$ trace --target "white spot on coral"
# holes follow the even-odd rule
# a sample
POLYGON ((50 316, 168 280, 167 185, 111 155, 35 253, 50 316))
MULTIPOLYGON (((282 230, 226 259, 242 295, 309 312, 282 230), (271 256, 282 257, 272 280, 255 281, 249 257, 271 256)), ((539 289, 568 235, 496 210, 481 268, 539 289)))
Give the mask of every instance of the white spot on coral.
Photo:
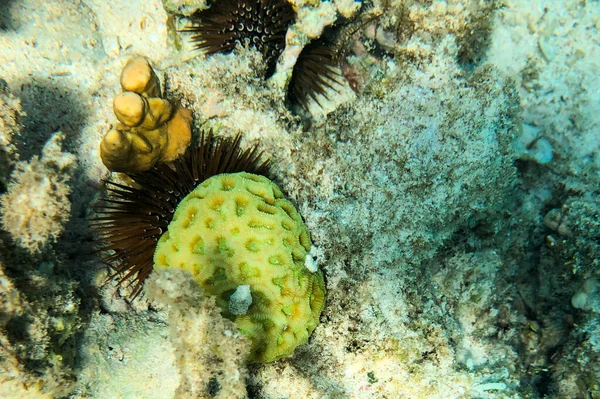
POLYGON ((318 265, 323 262, 324 255, 323 251, 319 248, 313 245, 310 251, 307 255, 305 259, 305 266, 309 271, 313 273, 318 270, 318 265))
POLYGON ((252 303, 252 298, 250 289, 250 285, 240 285, 230 297, 230 300, 228 308, 231 313, 235 315, 243 315, 247 313, 249 308, 252 303))

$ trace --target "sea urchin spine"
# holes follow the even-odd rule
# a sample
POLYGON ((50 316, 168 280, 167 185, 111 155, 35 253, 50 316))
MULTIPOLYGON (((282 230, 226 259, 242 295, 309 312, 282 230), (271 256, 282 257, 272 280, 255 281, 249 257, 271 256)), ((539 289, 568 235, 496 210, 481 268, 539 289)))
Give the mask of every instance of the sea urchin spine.
POLYGON ((339 62, 334 43, 331 43, 324 40, 319 40, 306 45, 299 56, 293 69, 292 76, 288 87, 287 98, 293 104, 300 104, 305 110, 309 110, 309 103, 312 100, 322 108, 321 99, 329 100, 328 92, 333 93, 338 92, 343 85, 343 77, 339 66, 339 62))
POLYGON ((219 0, 214 2, 209 9, 198 12, 190 17, 192 24, 182 30, 191 33, 191 40, 195 48, 207 54, 218 53, 230 53, 238 44, 248 45, 262 53, 267 67, 267 76, 272 75, 275 69, 275 65, 285 46, 285 38, 286 32, 295 16, 292 6, 285 0, 219 0))

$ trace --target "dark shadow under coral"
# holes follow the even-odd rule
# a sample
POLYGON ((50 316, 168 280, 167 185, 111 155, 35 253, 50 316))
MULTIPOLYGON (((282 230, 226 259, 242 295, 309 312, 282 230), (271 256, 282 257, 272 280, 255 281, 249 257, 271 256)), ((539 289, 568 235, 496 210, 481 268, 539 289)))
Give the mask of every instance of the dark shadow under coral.
MULTIPOLYGON (((57 243, 45 245, 39 253, 32 254, 16 245, 8 233, 0 230, 0 263, 6 275, 12 282, 21 299, 26 303, 25 313, 21 315, 3 314, 4 320, 0 325, 3 333, 7 335, 19 361, 29 371, 42 375, 53 366, 53 359, 60 355, 66 378, 76 358, 78 337, 91 316, 90 309, 97 307, 97 294, 84 267, 87 227, 82 210, 86 208, 94 194, 84 176, 82 167, 78 166, 69 184, 73 190, 70 199, 73 205, 71 217, 57 243), (65 332, 46 322, 53 318, 71 320, 73 329, 65 332), (41 325, 48 329, 38 333, 47 336, 47 346, 40 352, 38 338, 30 334, 38 330, 27 327, 41 325), (34 348, 44 356, 35 355, 34 348), (70 314, 65 315, 66 308, 70 314)), ((34 156, 41 157, 44 145, 54 133, 61 131, 66 135, 62 150, 74 153, 88 115, 79 98, 67 82, 58 82, 51 79, 31 78, 31 80, 13 83, 9 91, 21 100, 21 107, 26 114, 20 122, 24 125, 21 131, 13 140, 21 161, 28 161, 34 156)), ((9 5, 3 4, 0 13, 6 18, 9 5)))
POLYGON ((44 145, 53 134, 61 130, 65 135, 65 140, 63 144, 63 150, 73 152, 78 139, 88 118, 88 114, 73 90, 66 82, 62 82, 34 77, 31 81, 23 82, 11 88, 11 92, 21 99, 21 106, 26 115, 23 119, 23 128, 16 144, 21 160, 27 160, 36 155, 40 155, 44 145))
POLYGON ((14 15, 13 7, 17 4, 17 0, 0 0, 0 32, 5 31, 13 31, 18 29, 19 24, 14 15))

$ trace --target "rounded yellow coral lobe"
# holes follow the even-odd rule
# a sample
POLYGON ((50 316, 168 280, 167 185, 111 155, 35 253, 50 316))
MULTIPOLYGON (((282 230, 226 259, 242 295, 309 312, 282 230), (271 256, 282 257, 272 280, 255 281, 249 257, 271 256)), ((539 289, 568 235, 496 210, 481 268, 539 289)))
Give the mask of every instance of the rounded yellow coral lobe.
POLYGON ((246 173, 216 175, 206 180, 180 202, 166 233, 160 238, 154 256, 155 268, 180 267, 192 273, 208 295, 214 295, 225 316, 235 321, 241 331, 250 337, 253 345, 250 361, 268 362, 290 355, 298 345, 304 344, 316 326, 324 304, 325 290, 321 271, 311 272, 304 264, 311 246, 310 238, 306 227, 292 203, 285 199, 278 186, 265 177, 246 173), (245 314, 232 314, 231 309, 232 294, 241 286, 250 286, 251 303, 245 314))

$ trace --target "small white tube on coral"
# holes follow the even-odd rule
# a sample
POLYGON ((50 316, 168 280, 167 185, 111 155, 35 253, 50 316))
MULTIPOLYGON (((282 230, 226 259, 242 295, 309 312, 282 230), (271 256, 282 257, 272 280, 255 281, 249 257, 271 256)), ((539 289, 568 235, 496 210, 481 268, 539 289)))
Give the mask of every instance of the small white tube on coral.
POLYGON ((230 297, 230 300, 228 308, 231 313, 235 315, 242 315, 246 314, 249 308, 252 303, 252 298, 250 289, 250 285, 240 285, 234 292, 230 297))
POLYGON ((309 255, 308 253, 305 259, 305 267, 310 271, 314 273, 315 272, 318 270, 318 265, 316 261, 309 255))

